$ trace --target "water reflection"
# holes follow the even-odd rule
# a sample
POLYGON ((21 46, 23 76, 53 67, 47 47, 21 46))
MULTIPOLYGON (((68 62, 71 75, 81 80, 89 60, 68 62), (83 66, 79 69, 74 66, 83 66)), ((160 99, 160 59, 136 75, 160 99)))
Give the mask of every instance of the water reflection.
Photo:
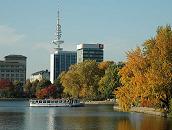
POLYGON ((154 130, 172 130, 172 124, 169 124, 169 123, 166 118, 162 118, 154 116, 150 117, 152 118, 144 118, 141 122, 140 130, 149 130, 147 129, 154 130))
POLYGON ((49 130, 54 130, 55 128, 55 122, 53 114, 54 116, 55 114, 55 110, 54 109, 50 109, 48 112, 48 126, 47 126, 49 130))
POLYGON ((123 118, 123 119, 116 121, 118 122, 117 127, 118 125, 117 130, 172 130, 172 124, 169 122, 172 122, 172 120, 169 118, 164 118, 157 116, 150 115, 138 113, 133 113, 131 117, 131 115, 127 118, 123 118))
POLYGON ((7 130, 9 129, 13 130, 17 130, 24 129, 24 118, 25 120, 24 116, 24 113, 20 112, 14 112, 16 113, 10 112, 0 112, 0 130, 7 130))
POLYGON ((135 129, 129 119, 122 119, 124 120, 119 120, 117 126, 117 130, 135 130, 135 129))

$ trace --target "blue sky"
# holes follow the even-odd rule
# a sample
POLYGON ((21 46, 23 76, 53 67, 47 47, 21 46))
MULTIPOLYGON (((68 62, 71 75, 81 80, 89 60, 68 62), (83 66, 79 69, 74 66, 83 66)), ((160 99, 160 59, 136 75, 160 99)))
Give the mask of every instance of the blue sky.
POLYGON ((63 35, 62 38, 65 42, 63 45, 64 50, 76 50, 76 45, 82 43, 103 43, 105 47, 104 52, 105 52, 104 59, 106 60, 123 61, 126 57, 125 52, 126 52, 142 44, 145 40, 154 36, 158 26, 169 24, 172 25, 172 1, 170 0, 100 0, 0 0, 0 59, 3 60, 3 57, 9 54, 21 54, 27 56, 27 77, 29 77, 31 73, 45 69, 49 69, 49 58, 54 46, 50 44, 54 37, 57 15, 58 5, 60 8, 61 22, 63 35))

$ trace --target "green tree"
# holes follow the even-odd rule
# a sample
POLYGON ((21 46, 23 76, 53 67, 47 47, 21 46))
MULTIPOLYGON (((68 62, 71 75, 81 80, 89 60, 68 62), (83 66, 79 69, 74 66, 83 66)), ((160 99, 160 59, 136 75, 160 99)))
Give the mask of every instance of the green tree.
POLYGON ((64 72, 62 72, 54 82, 54 84, 57 90, 56 95, 56 97, 61 98, 63 93, 64 87, 62 85, 61 80, 62 76, 66 73, 64 72))
POLYGON ((13 80, 14 90, 14 97, 17 98, 21 98, 23 95, 23 86, 21 82, 17 80, 15 80, 14 82, 13 80))
POLYGON ((34 98, 35 98, 36 94, 36 89, 38 85, 39 81, 40 80, 36 80, 31 83, 29 79, 27 79, 25 85, 24 84, 23 89, 25 96, 25 97, 34 98))
POLYGON ((26 97, 31 97, 32 94, 31 91, 32 84, 29 79, 27 79, 25 84, 23 88, 23 90, 25 94, 26 97))
POLYGON ((119 71, 119 69, 121 69, 123 65, 120 62, 119 65, 115 63, 113 64, 109 64, 109 65, 105 71, 105 75, 103 76, 99 82, 99 90, 101 93, 102 98, 105 99, 112 98, 114 97, 113 93, 114 89, 120 86, 120 80, 119 82, 120 77, 118 73, 119 71))

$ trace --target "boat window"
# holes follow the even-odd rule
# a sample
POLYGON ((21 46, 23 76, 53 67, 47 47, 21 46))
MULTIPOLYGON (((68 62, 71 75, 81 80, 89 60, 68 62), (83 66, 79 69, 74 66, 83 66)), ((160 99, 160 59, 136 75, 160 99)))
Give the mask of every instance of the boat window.
POLYGON ((62 103, 62 100, 60 100, 59 103, 62 103))
POLYGON ((38 101, 35 102, 38 103, 38 101))
POLYGON ((50 100, 48 100, 47 103, 50 103, 50 100))
POLYGON ((66 103, 66 100, 63 100, 63 103, 66 103))
POLYGON ((43 100, 43 103, 46 103, 46 100, 43 100))
POLYGON ((58 103, 58 101, 55 101, 55 103, 58 103))
POLYGON ((42 103, 41 99, 39 102, 40 103, 42 103))
POLYGON ((51 103, 54 103, 54 101, 51 101, 51 103))

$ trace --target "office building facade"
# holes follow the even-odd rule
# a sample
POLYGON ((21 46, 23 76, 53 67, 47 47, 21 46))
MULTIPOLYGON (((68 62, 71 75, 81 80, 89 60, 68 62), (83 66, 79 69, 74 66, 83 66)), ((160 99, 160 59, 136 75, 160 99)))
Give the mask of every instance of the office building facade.
POLYGON ((26 61, 27 57, 20 55, 9 55, 4 57, 5 59, 4 61, 0 61, 0 79, 2 80, 6 80, 15 81, 15 80, 19 81, 23 84, 25 83, 26 79, 26 61))
POLYGON ((54 80, 57 79, 57 78, 60 74, 61 72, 66 71, 68 70, 71 65, 76 63, 77 55, 76 51, 67 51, 59 50, 54 53, 50 55, 50 80, 53 84, 54 82, 54 80))
POLYGON ((104 46, 103 44, 80 44, 78 45, 77 46, 77 63, 84 62, 82 61, 89 60, 94 60, 99 63, 100 62, 104 61, 103 60, 104 46))

